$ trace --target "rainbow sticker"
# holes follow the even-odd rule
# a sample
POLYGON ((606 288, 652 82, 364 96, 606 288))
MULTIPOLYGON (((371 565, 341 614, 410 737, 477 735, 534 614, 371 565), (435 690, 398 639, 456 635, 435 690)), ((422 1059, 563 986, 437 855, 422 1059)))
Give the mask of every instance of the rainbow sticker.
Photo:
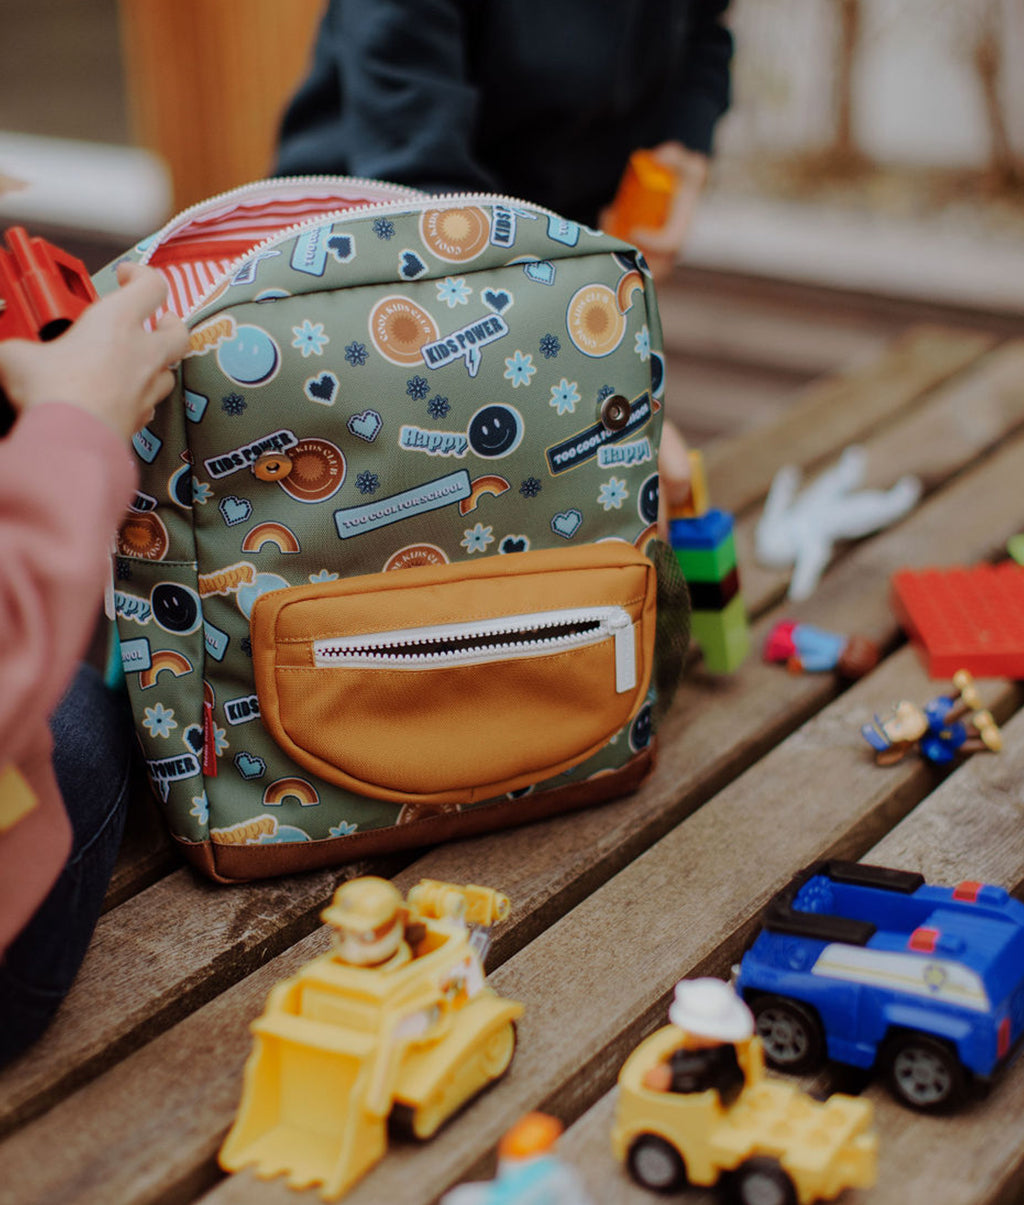
POLYGON ((476 509, 482 496, 487 495, 498 496, 510 488, 509 482, 504 478, 498 475, 485 475, 472 480, 470 496, 461 500, 459 504, 460 515, 465 515, 476 509))
POLYGON ((297 777, 284 777, 269 784, 265 790, 262 803, 266 806, 280 806, 288 796, 296 798, 302 807, 317 805, 320 801, 317 791, 308 781, 297 777))
POLYGON ((152 655, 150 666, 139 673, 138 681, 141 689, 146 689, 155 685, 159 675, 163 670, 168 670, 175 677, 185 676, 193 671, 193 665, 183 654, 175 650, 168 649, 155 651, 152 655))
POLYGON ((258 524, 246 533, 241 545, 242 551, 259 553, 267 543, 274 544, 281 553, 300 553, 300 544, 293 531, 283 524, 275 521, 269 521, 258 524))

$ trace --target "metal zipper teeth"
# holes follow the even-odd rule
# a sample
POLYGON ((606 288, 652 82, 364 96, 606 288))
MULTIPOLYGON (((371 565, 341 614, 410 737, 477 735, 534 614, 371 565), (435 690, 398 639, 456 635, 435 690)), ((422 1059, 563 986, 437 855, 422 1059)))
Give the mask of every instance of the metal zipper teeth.
MULTIPOLYGON (((318 656, 339 658, 342 664, 346 657, 371 659, 386 662, 413 662, 452 659, 467 655, 476 657, 529 650, 572 646, 592 641, 595 636, 610 640, 614 633, 603 628, 599 620, 594 619, 584 631, 549 637, 525 638, 508 643, 488 644, 476 644, 465 648, 409 653, 391 653, 386 650, 404 645, 427 645, 444 643, 459 637, 416 638, 364 647, 340 646, 318 650, 318 656)), ((494 635, 514 632, 513 628, 495 630, 494 635)))
MULTIPOLYGON (((284 228, 255 245, 233 262, 181 319, 186 321, 203 307, 209 298, 253 256, 308 229, 343 220, 361 218, 372 212, 414 212, 426 210, 447 202, 458 201, 462 203, 485 202, 521 207, 545 216, 560 217, 554 211, 525 200, 501 194, 482 193, 451 193, 427 196, 421 200, 409 196, 393 201, 378 201, 326 212, 284 228)), ((404 186, 356 177, 306 176, 302 177, 284 177, 255 182, 224 192, 188 208, 177 215, 152 237, 152 241, 140 259, 140 264, 147 264, 164 239, 188 219, 205 209, 233 198, 239 198, 279 182, 282 190, 289 186, 315 185, 345 181, 354 185, 363 184, 404 193, 411 191, 404 186)))

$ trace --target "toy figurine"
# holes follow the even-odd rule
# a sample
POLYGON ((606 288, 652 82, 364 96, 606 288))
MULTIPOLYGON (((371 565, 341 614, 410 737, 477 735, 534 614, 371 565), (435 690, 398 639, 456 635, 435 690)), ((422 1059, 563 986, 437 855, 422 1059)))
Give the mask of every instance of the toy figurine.
POLYGON ((619 1094, 612 1136, 613 1152, 639 1184, 659 1192, 671 1192, 687 1185, 710 1186, 727 1176, 731 1202, 741 1205, 833 1199, 846 1187, 871 1187, 876 1175, 877 1137, 871 1129, 871 1103, 839 1094, 818 1102, 792 1084, 765 1076, 763 1046, 748 1008, 725 983, 708 978, 678 983, 669 1012, 669 1024, 648 1037, 628 1058, 619 1075, 619 1094))
POLYGON ((502 1137, 498 1150, 498 1166, 494 1181, 469 1183, 455 1187, 442 1197, 439 1205, 591 1205, 591 1200, 575 1170, 555 1157, 553 1149, 563 1127, 557 1119, 543 1113, 535 1112, 526 1115, 502 1137))
POLYGON ((910 511, 921 496, 921 483, 912 476, 903 477, 888 491, 858 489, 864 477, 867 457, 862 447, 848 447, 836 463, 799 494, 800 472, 795 466, 785 466, 775 475, 754 537, 758 559, 769 568, 794 567, 787 596, 795 602, 810 597, 830 559, 836 540, 861 537, 896 522, 910 511))
POLYGON ((272 988, 263 1015, 252 1024, 255 1043, 246 1065, 243 1094, 238 1114, 219 1154, 221 1165, 230 1172, 251 1165, 262 1179, 285 1173, 293 1188, 320 1184, 324 1200, 336 1199, 385 1154, 388 1121, 419 1139, 431 1137, 454 1112, 508 1069, 515 1048, 515 1022, 522 1005, 498 997, 485 983, 481 933, 508 914, 509 900, 494 889, 423 880, 403 899, 387 880, 367 876, 342 884, 321 916, 334 929, 332 949, 272 988))
POLYGON ((772 663, 784 663, 791 673, 833 671, 846 680, 855 680, 867 674, 878 662, 880 655, 878 647, 865 637, 856 635, 850 636, 829 632, 811 625, 792 621, 780 621, 773 626, 766 639, 763 650, 764 661, 772 663))
POLYGON ((864 725, 860 732, 875 751, 875 762, 880 765, 896 764, 916 745, 921 756, 934 764, 948 764, 958 756, 985 750, 996 752, 1002 749, 1002 735, 990 712, 983 708, 972 677, 968 671, 960 670, 952 678, 957 694, 937 696, 922 707, 906 700, 899 701, 884 721, 876 715, 872 724, 864 725))

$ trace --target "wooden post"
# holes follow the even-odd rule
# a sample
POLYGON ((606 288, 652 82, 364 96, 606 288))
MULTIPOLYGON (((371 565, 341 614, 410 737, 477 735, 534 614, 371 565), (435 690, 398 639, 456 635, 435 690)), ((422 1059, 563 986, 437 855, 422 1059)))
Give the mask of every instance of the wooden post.
POLYGON ((120 0, 124 71, 137 141, 165 158, 172 175, 176 209, 270 173, 281 111, 307 68, 314 33, 325 4, 323 0, 120 0))

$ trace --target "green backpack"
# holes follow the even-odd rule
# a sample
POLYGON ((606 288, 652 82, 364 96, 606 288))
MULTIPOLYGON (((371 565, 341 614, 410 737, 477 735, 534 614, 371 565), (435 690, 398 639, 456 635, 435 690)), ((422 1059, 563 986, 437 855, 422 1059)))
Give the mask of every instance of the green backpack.
MULTIPOLYGON (((192 338, 173 393, 133 442, 141 467, 141 486, 119 534, 113 595, 121 658, 152 785, 185 857, 214 879, 233 881, 309 869, 526 821, 633 791, 652 765, 652 710, 671 692, 687 641, 687 595, 656 537, 657 463, 664 371, 653 285, 636 249, 526 203, 489 195, 430 196, 375 182, 320 178, 263 182, 223 195, 181 214, 126 257, 159 267, 192 338)), ((114 287, 113 264, 96 279, 101 291, 114 287)))

